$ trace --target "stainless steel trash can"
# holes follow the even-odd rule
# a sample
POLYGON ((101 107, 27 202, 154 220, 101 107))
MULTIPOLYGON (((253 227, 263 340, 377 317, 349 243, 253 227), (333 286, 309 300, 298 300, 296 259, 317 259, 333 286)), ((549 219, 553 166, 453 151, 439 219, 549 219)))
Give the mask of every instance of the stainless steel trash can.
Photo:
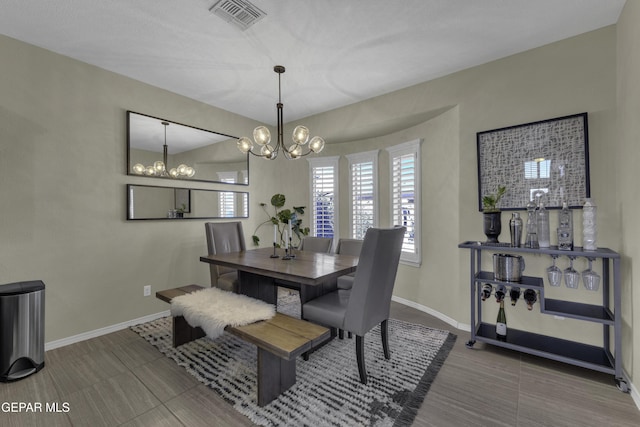
POLYGON ((0 285, 0 381, 7 382, 22 379, 44 368, 44 316, 45 284, 38 280, 0 285))

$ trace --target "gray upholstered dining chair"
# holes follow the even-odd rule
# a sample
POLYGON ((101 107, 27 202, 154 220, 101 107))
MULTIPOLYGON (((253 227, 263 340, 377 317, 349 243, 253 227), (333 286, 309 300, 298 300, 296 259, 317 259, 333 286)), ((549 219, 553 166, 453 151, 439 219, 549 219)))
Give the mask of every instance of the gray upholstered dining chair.
POLYGON ((331 250, 333 239, 331 238, 318 237, 308 236, 304 236, 302 240, 298 249, 308 251, 322 253, 329 253, 331 250))
POLYGON ((366 232, 352 289, 347 294, 338 290, 321 296, 308 302, 303 305, 303 319, 332 328, 345 330, 356 335, 356 354, 360 379, 363 384, 368 383, 364 355, 364 335, 376 325, 381 324, 381 336, 385 359, 390 359, 388 340, 388 322, 391 298, 406 227, 397 227, 390 229, 370 228, 366 232))
MULTIPOLYGON (((208 251, 209 255, 247 250, 246 249, 242 225, 240 221, 234 222, 223 222, 219 223, 209 222, 205 222, 205 228, 208 251)), ((211 285, 227 291, 237 292, 238 286, 237 270, 215 265, 210 265, 211 285)))
MULTIPOLYGON (((360 256, 361 248, 362 250, 363 240, 357 239, 353 239, 341 238, 338 242, 336 250, 336 254, 341 254, 355 256, 360 256)), ((355 274, 356 273, 352 273, 348 275, 340 276, 337 280, 337 288, 344 290, 350 290, 352 287, 355 274)))

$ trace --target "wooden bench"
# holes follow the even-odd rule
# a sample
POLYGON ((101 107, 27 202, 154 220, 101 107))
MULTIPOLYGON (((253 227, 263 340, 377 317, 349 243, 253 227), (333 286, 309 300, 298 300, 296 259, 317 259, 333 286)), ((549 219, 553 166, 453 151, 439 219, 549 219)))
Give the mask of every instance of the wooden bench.
MULTIPOLYGON (((258 405, 263 407, 296 383, 296 358, 300 355, 319 345, 330 338, 330 330, 321 326, 283 314, 277 313, 273 318, 243 326, 227 326, 224 330, 258 347, 257 372, 258 384, 258 405)), ((198 327, 194 328, 186 322, 183 316, 175 316, 173 320, 173 346, 178 346, 205 336, 204 331, 198 327)), ((170 304, 173 298, 202 289, 200 285, 190 285, 156 292, 156 297, 170 304)))

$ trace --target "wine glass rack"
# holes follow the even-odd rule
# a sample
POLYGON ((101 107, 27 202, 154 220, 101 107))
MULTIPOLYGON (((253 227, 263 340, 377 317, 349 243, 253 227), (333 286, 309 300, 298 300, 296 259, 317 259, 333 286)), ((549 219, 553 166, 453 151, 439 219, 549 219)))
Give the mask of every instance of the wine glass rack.
POLYGON ((471 335, 466 347, 471 348, 478 341, 614 375, 616 386, 623 392, 629 392, 629 381, 622 368, 621 328, 622 324, 621 311, 620 254, 607 248, 600 248, 594 251, 585 251, 580 247, 575 247, 573 251, 560 250, 555 246, 537 249, 507 246, 502 244, 494 246, 483 242, 468 241, 458 244, 459 248, 470 249, 470 285, 471 335), (508 282, 495 280, 493 271, 482 271, 482 251, 497 253, 540 254, 590 258, 594 260, 601 259, 602 287, 602 305, 596 305, 549 298, 545 297, 544 281, 543 277, 522 276, 520 282, 508 282), (521 290, 532 289, 538 293, 538 299, 541 313, 569 318, 601 324, 603 329, 603 346, 596 346, 575 341, 509 328, 506 342, 497 339, 494 324, 483 321, 482 314, 481 288, 486 283, 493 285, 503 285, 509 288, 518 286, 521 290), (613 336, 613 349, 611 346, 613 336))

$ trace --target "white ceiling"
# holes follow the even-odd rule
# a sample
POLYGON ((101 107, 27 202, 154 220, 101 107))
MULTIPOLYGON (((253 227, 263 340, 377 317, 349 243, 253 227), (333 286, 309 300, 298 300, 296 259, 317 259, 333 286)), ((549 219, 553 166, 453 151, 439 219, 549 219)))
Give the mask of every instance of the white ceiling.
POLYGON ((218 0, 0 0, 0 33, 274 126, 278 86, 274 65, 285 65, 286 73, 282 75, 282 95, 285 122, 337 108, 559 40, 616 23, 625 0, 252 0, 267 16, 244 32, 208 11, 218 0))

